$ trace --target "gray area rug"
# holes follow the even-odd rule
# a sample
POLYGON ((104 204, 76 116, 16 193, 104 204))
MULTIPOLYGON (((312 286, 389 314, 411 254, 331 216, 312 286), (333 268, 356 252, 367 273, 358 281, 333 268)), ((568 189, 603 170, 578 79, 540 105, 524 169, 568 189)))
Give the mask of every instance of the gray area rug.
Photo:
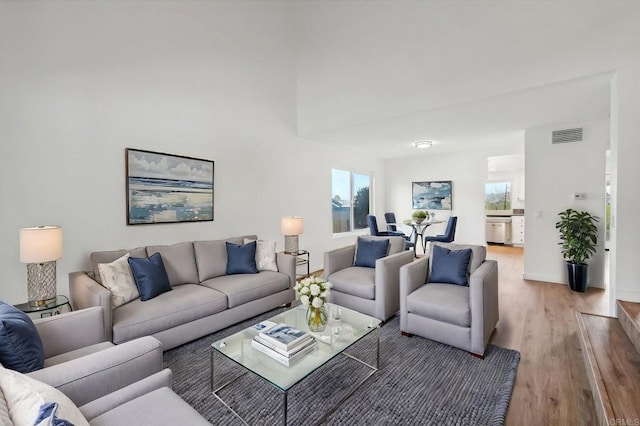
MULTIPOLYGON (((502 425, 506 415, 520 358, 520 352, 490 345, 483 360, 473 357, 469 353, 416 336, 410 338, 402 336, 399 329, 399 317, 394 317, 382 326, 380 333, 380 370, 372 376, 332 414, 323 423, 330 425, 443 425, 502 425)), ((283 309, 278 309, 166 352, 164 356, 165 366, 172 369, 174 389, 183 399, 214 424, 241 425, 240 421, 210 393, 210 344, 229 335, 278 313, 283 309)), ((371 370, 346 356, 338 356, 290 390, 288 399, 289 411, 288 423, 296 425, 314 424, 362 378, 371 370)), ((250 372, 220 392, 221 397, 250 424, 265 425, 282 424, 282 393, 250 372)), ((371 350, 375 342, 375 332, 350 348, 347 352, 371 362, 371 350)), ((242 372, 242 368, 220 356, 216 356, 217 373, 233 377, 242 372)))

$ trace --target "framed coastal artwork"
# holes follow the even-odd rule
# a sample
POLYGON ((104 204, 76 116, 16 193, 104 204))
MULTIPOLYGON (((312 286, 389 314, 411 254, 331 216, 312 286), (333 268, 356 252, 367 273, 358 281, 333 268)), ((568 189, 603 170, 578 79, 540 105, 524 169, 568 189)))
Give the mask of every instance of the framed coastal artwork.
POLYGON ((433 210, 452 210, 452 181, 426 181, 424 182, 412 182, 412 209, 433 210))
POLYGON ((186 222, 213 221, 214 183, 214 161, 163 153, 127 148, 125 152, 126 168, 127 225, 186 222))

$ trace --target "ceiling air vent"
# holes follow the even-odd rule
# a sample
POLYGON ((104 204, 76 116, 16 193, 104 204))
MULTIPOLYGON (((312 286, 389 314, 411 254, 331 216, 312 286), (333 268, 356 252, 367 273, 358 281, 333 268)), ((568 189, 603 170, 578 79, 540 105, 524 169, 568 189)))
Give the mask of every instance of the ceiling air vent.
POLYGON ((557 130, 552 131, 552 144, 566 143, 573 142, 577 142, 582 141, 583 137, 583 128, 574 128, 570 129, 557 130))

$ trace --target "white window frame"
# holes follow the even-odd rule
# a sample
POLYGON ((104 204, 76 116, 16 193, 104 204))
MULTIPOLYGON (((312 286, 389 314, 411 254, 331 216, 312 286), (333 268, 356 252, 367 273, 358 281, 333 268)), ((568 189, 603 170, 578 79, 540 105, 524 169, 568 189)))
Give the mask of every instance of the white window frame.
MULTIPOLYGON (((369 214, 373 214, 374 196, 374 173, 369 171, 354 170, 342 168, 333 168, 332 169, 332 180, 331 184, 333 198, 333 171, 335 170, 349 173, 350 209, 349 215, 350 231, 332 233, 333 237, 336 238, 352 235, 360 235, 369 234, 368 225, 363 228, 355 229, 354 226, 355 222, 354 217, 354 210, 353 206, 354 202, 355 194, 353 194, 354 174, 361 175, 369 177, 369 214)), ((331 216, 332 230, 333 228, 333 210, 331 216)))

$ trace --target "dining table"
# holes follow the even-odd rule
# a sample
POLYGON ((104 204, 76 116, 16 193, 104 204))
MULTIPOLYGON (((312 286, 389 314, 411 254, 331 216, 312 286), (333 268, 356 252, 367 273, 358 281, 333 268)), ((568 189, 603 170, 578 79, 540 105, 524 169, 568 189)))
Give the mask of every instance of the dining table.
POLYGON ((419 223, 414 221, 410 223, 388 223, 387 226, 396 226, 396 228, 403 226, 410 226, 412 229, 412 233, 410 234, 414 236, 414 248, 413 246, 414 253, 414 257, 417 257, 417 246, 418 238, 420 239, 421 247, 426 254, 426 247, 424 241, 424 234, 427 228, 432 225, 444 223, 446 222, 442 220, 425 220, 419 223))

